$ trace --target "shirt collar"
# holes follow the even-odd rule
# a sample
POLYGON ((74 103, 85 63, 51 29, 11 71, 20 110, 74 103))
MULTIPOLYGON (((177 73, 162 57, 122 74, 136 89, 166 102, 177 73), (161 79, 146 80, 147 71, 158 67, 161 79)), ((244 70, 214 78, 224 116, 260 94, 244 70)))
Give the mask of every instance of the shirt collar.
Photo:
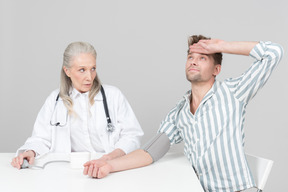
MULTIPOLYGON (((208 99, 216 92, 217 88, 218 87, 219 87, 220 82, 216 80, 214 81, 216 82, 214 82, 212 87, 211 88, 206 94, 202 100, 201 103, 205 102, 207 99, 208 99)), ((191 98, 191 94, 192 90, 189 90, 189 92, 188 90, 184 96, 185 99, 190 102, 191 98)))
POLYGON ((103 98, 101 92, 101 91, 100 89, 94 98, 95 102, 96 100, 101 101, 103 100, 103 98))
POLYGON ((208 99, 213 95, 214 95, 214 94, 219 86, 220 82, 216 80, 215 81, 213 85, 209 91, 207 92, 202 101, 203 102, 204 102, 208 99))
POLYGON ((77 98, 82 95, 84 95, 88 97, 89 95, 89 91, 84 93, 80 93, 77 89, 73 88, 71 88, 69 94, 69 96, 73 99, 77 98))
MULTIPOLYGON (((69 96, 73 99, 77 98, 82 95, 87 95, 85 96, 89 97, 89 91, 84 93, 80 93, 77 89, 73 88, 71 88, 69 94, 69 96)), ((100 89, 99 91, 94 98, 95 102, 96 100, 101 101, 103 100, 103 99, 100 89)))

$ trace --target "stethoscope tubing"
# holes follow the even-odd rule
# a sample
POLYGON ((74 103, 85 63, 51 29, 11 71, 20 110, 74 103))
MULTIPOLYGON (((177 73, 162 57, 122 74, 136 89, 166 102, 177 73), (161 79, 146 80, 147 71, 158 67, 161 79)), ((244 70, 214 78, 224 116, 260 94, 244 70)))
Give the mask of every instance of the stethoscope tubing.
MULTIPOLYGON (((102 84, 100 89, 103 99, 103 104, 105 112, 107 122, 107 126, 106 130, 109 132, 113 132, 115 129, 115 127, 112 122, 109 113, 108 106, 105 92, 103 87, 102 84)), ((59 100, 59 93, 56 98, 56 101, 54 107, 54 111, 53 109, 52 115, 50 119, 50 125, 52 126, 61 127, 65 127, 67 125, 68 119, 68 109, 66 112, 66 119, 65 124, 61 124, 60 122, 56 120, 55 123, 52 123, 52 119, 56 110, 57 105, 59 100)))

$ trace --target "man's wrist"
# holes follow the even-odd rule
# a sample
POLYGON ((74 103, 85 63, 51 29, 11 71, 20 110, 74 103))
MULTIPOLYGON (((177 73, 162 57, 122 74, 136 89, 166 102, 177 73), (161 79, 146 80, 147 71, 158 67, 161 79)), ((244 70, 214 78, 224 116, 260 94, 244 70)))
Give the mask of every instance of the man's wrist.
POLYGON ((99 159, 105 161, 111 160, 111 157, 110 156, 105 154, 106 155, 104 155, 99 159))
POLYGON ((224 53, 228 50, 229 50, 230 45, 231 46, 230 42, 222 40, 219 42, 218 48, 219 47, 218 53, 224 53))
POLYGON ((222 53, 227 53, 231 54, 244 55, 249 56, 249 55, 251 51, 258 42, 238 41, 232 41, 230 42, 225 42, 219 47, 221 47, 222 53))

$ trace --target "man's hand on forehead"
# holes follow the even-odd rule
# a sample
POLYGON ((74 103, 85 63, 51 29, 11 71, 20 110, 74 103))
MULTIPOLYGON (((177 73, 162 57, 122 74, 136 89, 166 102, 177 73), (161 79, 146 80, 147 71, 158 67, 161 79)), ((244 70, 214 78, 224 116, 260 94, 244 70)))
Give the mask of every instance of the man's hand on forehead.
POLYGON ((197 43, 193 43, 195 44, 189 46, 189 53, 193 53, 193 52, 197 53, 206 54, 212 54, 222 52, 221 49, 222 51, 221 47, 224 42, 223 40, 216 39, 212 39, 210 40, 201 40, 197 43))

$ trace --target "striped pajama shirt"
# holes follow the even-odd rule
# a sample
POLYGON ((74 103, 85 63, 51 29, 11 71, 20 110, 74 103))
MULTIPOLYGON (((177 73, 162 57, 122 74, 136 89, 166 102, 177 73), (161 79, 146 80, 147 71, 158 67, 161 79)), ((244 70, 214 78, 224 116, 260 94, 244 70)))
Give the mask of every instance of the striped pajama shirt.
POLYGON ((184 141, 184 152, 194 169, 205 191, 230 192, 244 190, 255 186, 255 182, 253 178, 246 160, 244 150, 244 126, 246 107, 250 100, 254 97, 257 92, 265 83, 281 59, 283 51, 280 45, 269 42, 260 42, 250 51, 250 56, 256 60, 249 69, 237 78, 230 78, 220 82, 216 80, 211 88, 205 96, 194 114, 190 113, 190 106, 191 90, 186 93, 181 101, 171 110, 163 121, 158 132, 164 132, 169 137, 171 145, 184 141))

